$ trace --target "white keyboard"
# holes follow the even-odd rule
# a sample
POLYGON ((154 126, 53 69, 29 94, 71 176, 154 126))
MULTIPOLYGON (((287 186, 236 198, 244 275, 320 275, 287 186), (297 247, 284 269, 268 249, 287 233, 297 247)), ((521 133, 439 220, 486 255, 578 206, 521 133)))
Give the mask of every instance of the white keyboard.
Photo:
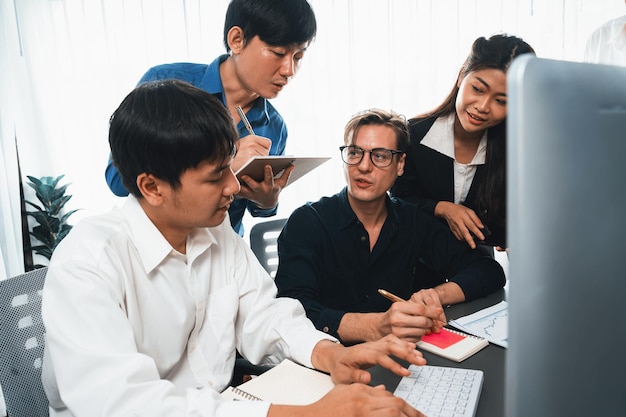
POLYGON ((404 399, 409 403, 428 417, 474 417, 477 407, 483 380, 483 372, 479 370, 434 366, 420 366, 410 365, 411 376, 403 377, 393 394, 404 399))

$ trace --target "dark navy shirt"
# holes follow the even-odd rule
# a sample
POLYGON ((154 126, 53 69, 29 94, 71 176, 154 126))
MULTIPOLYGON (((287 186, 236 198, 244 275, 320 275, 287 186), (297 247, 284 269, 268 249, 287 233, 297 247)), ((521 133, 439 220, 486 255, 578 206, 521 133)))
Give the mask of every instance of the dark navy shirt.
POLYGON ((298 299, 317 328, 338 338, 337 329, 345 312, 382 312, 390 308, 391 302, 376 292, 380 287, 407 299, 419 289, 430 288, 448 281, 457 283, 463 291, 467 301, 489 294, 504 286, 505 278, 502 268, 498 262, 456 240, 445 226, 410 203, 394 198, 387 198, 388 214, 376 243, 371 252, 368 234, 349 205, 346 187, 340 193, 300 207, 290 217, 278 239, 279 265, 276 277, 279 295, 298 299), (432 282, 432 274, 424 280, 415 265, 421 261, 444 277, 432 282))
MULTIPOLYGON (((214 60, 210 65, 190 63, 182 63, 164 64, 150 68, 139 81, 138 85, 145 82, 168 79, 177 79, 187 82, 216 96, 226 106, 224 90, 219 72, 219 66, 229 55, 222 55, 214 60)), ((287 137, 287 128, 282 117, 271 103, 263 98, 258 98, 246 114, 256 135, 269 138, 272 142, 269 155, 284 155, 287 137)), ((253 217, 269 217, 276 214, 277 207, 270 209, 260 209, 253 203, 246 199, 235 199, 231 205, 229 211, 232 228, 242 236, 244 232, 242 221, 246 207, 253 217)), ((119 173, 109 158, 105 174, 107 184, 116 196, 127 196, 128 192, 123 185, 119 173)), ((240 138, 248 135, 248 132, 241 121, 237 126, 240 138)))

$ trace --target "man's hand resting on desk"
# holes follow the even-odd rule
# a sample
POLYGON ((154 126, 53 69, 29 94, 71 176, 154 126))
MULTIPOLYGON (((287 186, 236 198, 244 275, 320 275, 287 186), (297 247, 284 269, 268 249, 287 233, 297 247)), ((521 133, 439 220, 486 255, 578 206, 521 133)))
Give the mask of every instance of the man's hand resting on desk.
POLYGON ((395 335, 403 340, 414 343, 420 340, 423 335, 439 331, 445 322, 446 318, 442 307, 440 303, 427 302, 411 299, 410 301, 404 302, 396 302, 383 314, 380 326, 383 333, 395 335))
POLYGON ((349 347, 325 340, 319 342, 313 350, 312 361, 315 368, 330 373, 333 380, 338 385, 318 401, 308 406, 297 406, 271 405, 267 417, 296 416, 303 417, 355 417, 388 416, 423 417, 421 413, 413 408, 403 400, 394 396, 382 386, 372 387, 367 385, 371 380, 371 376, 365 369, 378 364, 401 376, 406 376, 411 373, 390 356, 393 356, 419 366, 427 364, 420 352, 415 349, 415 344, 402 341, 394 336, 390 335, 375 342, 369 342, 349 347))
POLYGON ((425 294, 423 299, 417 299, 408 301, 394 302, 386 312, 366 313, 345 313, 339 325, 338 333, 343 341, 350 343, 365 341, 374 341, 391 334, 407 342, 416 343, 425 334, 439 331, 446 319, 441 304, 436 296, 429 299, 425 294))

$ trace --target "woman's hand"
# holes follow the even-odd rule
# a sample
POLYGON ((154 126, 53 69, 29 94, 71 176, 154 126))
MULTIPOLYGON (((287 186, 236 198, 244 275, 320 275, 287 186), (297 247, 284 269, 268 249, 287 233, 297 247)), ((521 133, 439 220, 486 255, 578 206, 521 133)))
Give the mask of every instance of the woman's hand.
POLYGON ((445 201, 441 201, 436 205, 434 213, 436 217, 444 218, 448 224, 450 229, 456 238, 461 241, 464 240, 473 249, 477 248, 474 236, 480 240, 486 240, 482 230, 485 227, 476 213, 471 209, 465 206, 445 201))

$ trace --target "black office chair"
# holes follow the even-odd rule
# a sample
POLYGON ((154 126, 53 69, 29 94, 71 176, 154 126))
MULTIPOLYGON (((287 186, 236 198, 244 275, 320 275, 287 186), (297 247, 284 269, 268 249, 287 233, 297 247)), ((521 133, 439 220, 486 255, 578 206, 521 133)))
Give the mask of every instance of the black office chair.
POLYGON ((41 296, 47 269, 43 267, 0 282, 0 383, 2 387, 5 399, 7 414, 11 417, 49 417, 48 402, 41 381, 41 369, 44 347, 44 338, 45 330, 41 316, 41 296))
POLYGON ((278 262, 277 239, 285 224, 288 219, 284 218, 262 222, 255 224, 250 230, 250 246, 259 261, 269 274, 274 278, 278 267, 278 262))

